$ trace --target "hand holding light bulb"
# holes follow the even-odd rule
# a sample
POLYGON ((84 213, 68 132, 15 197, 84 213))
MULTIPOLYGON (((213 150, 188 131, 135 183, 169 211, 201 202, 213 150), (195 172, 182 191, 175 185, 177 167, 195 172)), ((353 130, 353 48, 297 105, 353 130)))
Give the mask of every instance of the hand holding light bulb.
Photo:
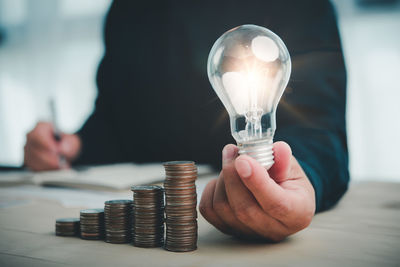
POLYGON ((265 28, 253 25, 243 25, 227 32, 218 39, 211 50, 208 62, 208 74, 211 84, 226 108, 230 116, 232 134, 239 146, 227 145, 223 151, 223 168, 218 179, 213 180, 205 187, 199 208, 203 216, 218 229, 225 233, 246 238, 260 238, 279 241, 309 225, 315 212, 315 195, 313 187, 299 164, 292 155, 290 147, 284 142, 272 143, 275 130, 275 113, 280 98, 287 84, 290 74, 291 66, 289 54, 282 40, 276 35, 265 28))
POLYGON ((204 218, 218 229, 224 233, 244 238, 257 239, 265 239, 275 241, 279 241, 290 235, 307 227, 310 223, 315 212, 315 195, 313 187, 296 159, 292 156, 290 147, 285 142, 278 142, 273 145, 275 163, 268 171, 253 158, 246 155, 238 155, 238 148, 232 144, 225 147, 223 151, 223 168, 218 178, 209 182, 203 192, 200 204, 200 211, 204 218))

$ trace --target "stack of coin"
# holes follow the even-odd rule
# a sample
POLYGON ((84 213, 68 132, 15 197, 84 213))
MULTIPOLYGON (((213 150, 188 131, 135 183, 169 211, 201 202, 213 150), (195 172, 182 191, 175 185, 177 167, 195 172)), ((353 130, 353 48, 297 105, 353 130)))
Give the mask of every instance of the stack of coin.
POLYGON ((131 227, 132 219, 131 221, 132 200, 110 200, 105 202, 105 206, 104 210, 105 216, 105 241, 109 243, 129 243, 131 240, 131 227))
POLYGON ((56 220, 55 229, 56 227, 56 235, 59 236, 79 236, 80 228, 80 222, 79 218, 62 218, 56 220))
POLYGON ((102 209, 86 209, 80 211, 80 223, 81 237, 82 239, 95 240, 103 239, 104 235, 104 210, 102 209))
POLYGON ((133 209, 133 225, 132 229, 133 245, 139 247, 159 247, 163 245, 164 241, 164 192, 161 186, 132 186, 131 190, 133 191, 134 202, 133 209))
POLYGON ((164 163, 164 167, 166 172, 166 177, 164 183, 166 202, 165 210, 166 216, 166 234, 165 249, 176 252, 182 252, 191 251, 197 249, 197 232, 198 228, 197 223, 197 212, 196 208, 197 202, 197 198, 195 181, 197 177, 197 168, 194 162, 190 161, 174 161, 164 163))

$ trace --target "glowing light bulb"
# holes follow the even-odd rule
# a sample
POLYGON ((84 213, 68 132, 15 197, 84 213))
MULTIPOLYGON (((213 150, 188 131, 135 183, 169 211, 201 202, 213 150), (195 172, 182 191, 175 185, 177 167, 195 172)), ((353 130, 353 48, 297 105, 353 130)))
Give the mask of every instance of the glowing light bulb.
POLYGON ((254 158, 267 169, 274 164, 272 147, 274 134, 276 127, 275 115, 277 106, 290 77, 291 69, 290 55, 283 41, 275 34, 266 28, 254 25, 242 25, 226 32, 215 42, 209 54, 207 68, 209 80, 215 91, 229 113, 232 133, 238 145, 240 154, 246 154, 254 158))

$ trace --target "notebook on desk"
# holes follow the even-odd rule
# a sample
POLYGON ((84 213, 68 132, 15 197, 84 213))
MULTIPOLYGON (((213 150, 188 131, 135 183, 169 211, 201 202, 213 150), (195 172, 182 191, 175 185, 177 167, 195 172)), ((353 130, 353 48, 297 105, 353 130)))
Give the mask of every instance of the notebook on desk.
MULTIPOLYGON (((129 189, 133 185, 149 184, 159 182, 163 180, 165 171, 161 163, 139 164, 123 163, 125 164, 117 164, 97 166, 87 167, 76 169, 39 172, 35 173, 26 171, 18 172, 5 172, 0 174, 0 185, 25 184, 32 184, 48 186, 56 186, 98 190, 120 190, 129 189)), ((212 173, 212 168, 207 165, 198 165, 198 172, 200 176, 212 173)))

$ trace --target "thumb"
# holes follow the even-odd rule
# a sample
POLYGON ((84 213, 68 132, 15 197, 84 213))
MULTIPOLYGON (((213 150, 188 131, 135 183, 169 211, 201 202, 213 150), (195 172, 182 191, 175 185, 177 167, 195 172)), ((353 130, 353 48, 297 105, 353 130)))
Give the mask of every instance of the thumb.
POLYGON ((235 167, 241 179, 245 185, 253 195, 264 211, 274 217, 279 217, 284 216, 285 212, 282 211, 288 210, 288 203, 284 189, 279 186, 269 175, 266 169, 255 160, 247 155, 240 155, 235 161, 235 167))
POLYGON ((268 171, 269 175, 273 179, 279 184, 284 181, 287 180, 290 168, 292 153, 290 146, 286 143, 281 141, 279 142, 274 143, 273 149, 274 153, 274 159, 275 163, 273 165, 268 171))

